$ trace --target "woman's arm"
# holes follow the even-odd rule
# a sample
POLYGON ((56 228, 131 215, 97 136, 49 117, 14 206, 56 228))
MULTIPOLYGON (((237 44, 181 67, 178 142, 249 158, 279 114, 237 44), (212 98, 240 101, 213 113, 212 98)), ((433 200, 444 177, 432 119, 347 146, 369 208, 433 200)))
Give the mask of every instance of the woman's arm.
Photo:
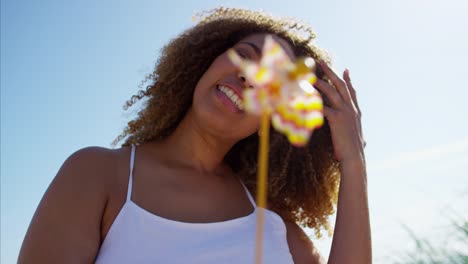
POLYGON ((367 191, 367 181, 364 148, 366 144, 363 137, 361 122, 361 112, 357 101, 356 92, 350 79, 349 70, 345 70, 342 79, 325 63, 321 62, 321 67, 333 85, 321 80, 317 80, 316 87, 330 100, 330 106, 324 106, 324 114, 329 123, 331 131, 335 157, 340 163, 340 170, 341 174, 337 208, 337 215, 333 239, 328 263, 356 263, 363 264, 372 262, 371 238, 367 191))
POLYGON ((71 155, 64 163, 44 195, 34 215, 27 232, 20 251, 18 263, 93 263, 97 254, 101 241, 100 230, 101 220, 106 203, 107 197, 105 190, 105 175, 109 174, 109 154, 107 149, 95 147, 89 147, 80 150, 71 155))
MULTIPOLYGON (((372 263, 371 250, 371 242, 369 216, 369 212, 367 204, 367 190, 365 166, 359 160, 354 162, 345 162, 341 163, 341 167, 342 179, 341 177, 335 228, 331 249, 330 253, 328 263, 372 263)), ((286 222, 288 244, 295 264, 321 264, 326 262, 315 247, 310 239, 300 227, 296 223, 286 222)))
MULTIPOLYGON (((325 63, 321 61, 320 65, 326 75, 331 81, 333 85, 321 80, 317 81, 315 85, 327 98, 331 105, 324 107, 324 114, 330 124, 335 157, 340 163, 340 172, 341 172, 336 221, 330 254, 328 263, 356 263, 361 264, 372 263, 371 235, 367 191, 367 180, 364 148, 366 144, 363 137, 361 122, 361 113, 356 96, 356 92, 350 79, 349 70, 345 71, 342 79, 325 63)), ((297 251, 295 259, 300 263, 316 263, 315 258, 310 256, 314 250, 312 245, 306 242, 292 244, 291 252, 297 251)))
POLYGON ((371 236, 368 205, 367 198, 367 180, 365 166, 363 161, 359 160, 353 161, 349 160, 341 163, 341 176, 337 208, 336 221, 330 254, 328 263, 372 263, 371 244, 371 236))

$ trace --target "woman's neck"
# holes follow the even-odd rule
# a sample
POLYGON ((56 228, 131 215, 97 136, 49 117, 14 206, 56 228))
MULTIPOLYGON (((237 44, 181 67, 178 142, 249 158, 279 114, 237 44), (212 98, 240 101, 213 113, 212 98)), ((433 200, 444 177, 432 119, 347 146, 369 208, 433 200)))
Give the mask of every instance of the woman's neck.
POLYGON ((191 167, 199 172, 215 173, 223 168, 223 161, 224 157, 229 150, 233 146, 234 142, 228 142, 219 138, 197 124, 191 116, 189 112, 174 131, 174 132, 165 139, 162 143, 164 146, 165 152, 165 156, 178 163, 191 167))

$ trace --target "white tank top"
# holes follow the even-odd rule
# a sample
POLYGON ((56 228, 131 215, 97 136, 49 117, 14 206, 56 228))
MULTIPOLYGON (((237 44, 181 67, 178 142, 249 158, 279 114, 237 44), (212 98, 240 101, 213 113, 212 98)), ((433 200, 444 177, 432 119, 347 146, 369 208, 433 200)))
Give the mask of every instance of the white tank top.
POLYGON ((272 211, 257 207, 254 200, 243 183, 242 184, 255 210, 247 216, 225 221, 209 223, 193 223, 183 222, 167 219, 151 213, 142 208, 132 201, 131 198, 135 145, 132 144, 129 181, 126 201, 109 230, 96 258, 96 263, 101 264, 107 263, 112 264, 127 263, 132 264, 179 263, 184 264, 195 263, 212 264, 235 263, 254 263, 255 253, 256 218, 259 210, 265 210, 264 218, 263 263, 279 263, 284 264, 293 263, 286 237, 286 227, 280 216, 272 211))

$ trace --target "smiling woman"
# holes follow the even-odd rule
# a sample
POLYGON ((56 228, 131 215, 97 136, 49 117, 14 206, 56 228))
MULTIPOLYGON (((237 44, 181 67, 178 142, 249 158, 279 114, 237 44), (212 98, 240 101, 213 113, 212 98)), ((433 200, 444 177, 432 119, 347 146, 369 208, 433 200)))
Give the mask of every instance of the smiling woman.
POLYGON ((339 263, 364 263, 370 261, 370 238, 362 147, 359 143, 360 123, 347 111, 359 110, 348 74, 343 82, 329 67, 327 54, 312 43, 315 35, 310 28, 290 20, 277 19, 263 13, 239 9, 218 8, 201 15, 201 21, 172 40, 163 50, 154 71, 145 78, 150 84, 127 102, 125 109, 142 99, 146 100, 136 119, 131 121, 112 145, 126 139, 119 149, 89 148, 79 150, 67 159, 42 200, 26 236, 20 255, 20 264, 35 261, 51 263, 184 263, 249 263, 254 260, 255 218, 259 210, 265 210, 265 239, 263 260, 267 263, 318 263, 324 261, 299 226, 314 228, 318 237, 322 228, 332 231, 327 219, 339 198, 337 224, 330 260, 339 263), (286 137, 272 130, 271 135, 267 209, 258 208, 252 195, 256 190, 258 136, 259 118, 244 111, 242 103, 243 90, 256 88, 246 80, 228 57, 227 52, 231 47, 243 58, 259 60, 266 35, 271 35, 293 60, 298 56, 308 56, 322 62, 317 70, 317 87, 324 97, 326 119, 324 125, 314 133, 308 144, 301 148, 291 146, 286 137), (297 34, 298 30, 307 33, 307 38, 297 34), (88 190, 86 196, 75 187, 88 190), (338 198, 340 175, 342 182, 338 198), (343 186, 345 174, 349 178, 343 186))
MULTIPOLYGON (((173 132, 187 115, 206 115, 195 120, 199 122, 215 122, 219 124, 206 124, 212 130, 219 129, 218 133, 228 136, 234 133, 243 133, 232 137, 239 137, 225 156, 225 160, 239 175, 252 193, 256 190, 256 168, 258 137, 256 133, 258 118, 250 116, 240 116, 251 123, 248 130, 231 126, 238 120, 228 118, 217 109, 211 109, 216 101, 202 95, 215 89, 209 89, 219 82, 240 82, 242 76, 237 77, 236 69, 226 56, 226 51, 233 46, 240 54, 252 59, 258 59, 263 42, 262 34, 269 33, 275 35, 290 56, 310 56, 318 60, 330 61, 325 52, 311 42, 315 35, 310 28, 304 28, 311 38, 302 39, 288 29, 303 26, 291 21, 277 20, 264 14, 245 10, 220 8, 215 10, 207 16, 196 26, 186 31, 166 46, 154 72, 147 77, 153 83, 125 105, 130 106, 139 99, 147 99, 145 107, 140 111, 138 119, 129 122, 128 126, 115 142, 129 136, 123 145, 138 144, 147 141, 164 139, 173 132)), ((338 162, 333 159, 333 149, 329 127, 327 123, 315 133, 309 145, 305 148, 293 148, 285 137, 272 130, 271 154, 276 154, 271 157, 269 192, 270 206, 288 220, 300 222, 306 226, 319 230, 322 225, 328 230, 327 215, 333 214, 333 202, 336 198, 339 175, 338 162)), ((323 73, 319 68, 318 75, 323 78, 323 73)), ((198 123, 202 128, 206 125, 198 123)), ((245 88, 250 85, 244 83, 245 88)))
MULTIPOLYGON (((175 39, 165 47, 154 72, 146 78, 153 82, 127 102, 126 108, 132 106, 137 100, 148 99, 136 120, 130 121, 123 134, 118 137, 114 144, 128 136, 124 146, 141 143, 147 141, 164 139, 174 131, 189 111, 194 109, 204 97, 198 95, 207 91, 218 83, 229 82, 236 84, 242 80, 242 76, 236 76, 237 72, 228 59, 225 52, 234 46, 240 55, 252 59, 258 59, 261 45, 263 44, 262 33, 274 34, 291 56, 310 56, 318 60, 330 61, 325 52, 310 42, 316 36, 309 27, 302 28, 309 34, 309 38, 301 38, 288 29, 303 26, 293 21, 277 20, 264 14, 245 10, 219 8, 210 13, 196 26, 188 30, 175 39), (256 45, 249 41, 252 37, 256 41, 256 45)), ((322 225, 329 229, 326 216, 333 213, 333 202, 336 197, 337 185, 339 177, 338 162, 333 159, 333 149, 329 127, 327 123, 315 133, 308 147, 304 148, 293 148, 284 136, 272 130, 271 154, 276 153, 271 159, 269 190, 272 209, 276 208, 287 219, 300 221, 306 226, 319 229, 322 225)), ((225 156, 226 162, 243 177, 244 182, 251 191, 255 192, 256 176, 255 178, 258 138, 254 128, 244 133, 243 138, 233 145, 225 156)), ((234 133, 237 129, 232 126, 233 120, 226 119, 224 115, 220 119, 213 118, 212 114, 219 115, 219 110, 206 111, 207 116, 197 121, 222 122, 213 128, 230 127, 225 133, 234 133)), ((204 106, 201 101, 201 109, 212 107, 208 101, 204 106)), ((323 78, 323 72, 318 68, 318 78, 323 78)), ((231 91, 237 94, 236 89, 236 85, 231 85, 231 91)), ((257 119, 244 115, 256 124, 257 119)), ((244 82, 243 87, 250 86, 244 82)))

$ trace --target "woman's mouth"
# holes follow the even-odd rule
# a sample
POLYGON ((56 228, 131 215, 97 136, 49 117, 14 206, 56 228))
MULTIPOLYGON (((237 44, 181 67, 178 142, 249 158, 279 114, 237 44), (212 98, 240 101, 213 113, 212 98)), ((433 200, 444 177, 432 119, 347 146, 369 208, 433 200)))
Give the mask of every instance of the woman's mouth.
POLYGON ((216 86, 217 94, 223 103, 232 111, 236 113, 237 112, 243 112, 244 110, 242 99, 230 88, 226 86, 222 85, 218 85, 216 86))

